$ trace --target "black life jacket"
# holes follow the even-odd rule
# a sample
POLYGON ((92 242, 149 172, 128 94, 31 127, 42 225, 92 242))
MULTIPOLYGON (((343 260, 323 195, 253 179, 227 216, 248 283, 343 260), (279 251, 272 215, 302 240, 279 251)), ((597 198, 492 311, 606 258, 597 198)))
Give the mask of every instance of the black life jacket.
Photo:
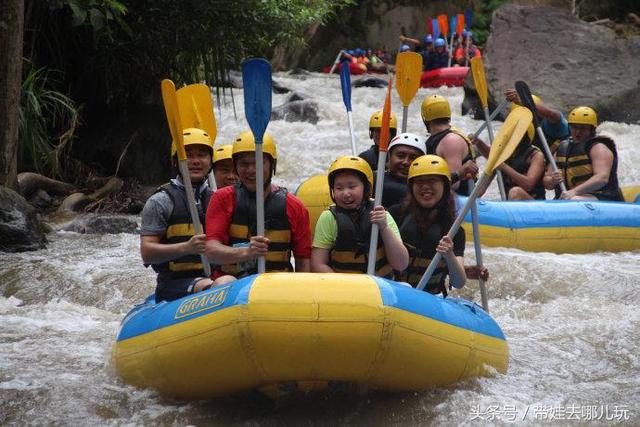
MULTIPOLYGON (((406 180, 396 177, 388 170, 385 174, 383 185, 383 190, 381 204, 386 209, 403 201, 408 193, 408 185, 406 180)), ((374 173, 374 190, 376 186, 377 173, 374 173)))
MULTIPOLYGON (((188 241, 194 234, 194 229, 189 211, 186 191, 172 183, 167 183, 158 188, 157 192, 162 191, 169 195, 173 203, 173 210, 169 219, 167 229, 161 240, 162 243, 171 244, 188 241)), ((153 269, 158 273, 158 282, 175 279, 205 276, 200 256, 193 254, 183 256, 177 259, 158 264, 152 264, 153 269)), ((194 190, 196 198, 199 202, 197 206, 200 222, 206 230, 205 214, 212 192, 207 186, 199 192, 194 190)))
MULTIPOLYGON (((466 143, 468 151, 466 156, 462 160, 462 165, 469 160, 473 160, 471 143, 467 137, 457 130, 450 127, 450 128, 429 136, 426 142, 426 154, 437 155, 436 151, 439 144, 444 137, 450 133, 454 133, 463 138, 466 143)), ((455 190, 458 195, 469 196, 473 189, 473 185, 470 179, 465 182, 460 182, 457 190, 455 190)))
MULTIPOLYGON (((404 281, 416 287, 420 280, 436 253, 436 248, 440 240, 446 233, 439 224, 435 223, 431 224, 425 235, 421 232, 412 214, 408 213, 400 220, 399 227, 403 242, 407 248, 409 253, 409 263, 407 269, 399 275, 400 280, 404 281)), ((445 260, 442 257, 434 272, 426 286, 425 290, 433 294, 437 294, 442 292, 446 297, 447 293, 445 280, 448 275, 448 268, 445 260)))
MULTIPOLYGON (((334 205, 328 208, 335 218, 337 223, 337 235, 335 244, 329 253, 329 265, 335 272, 348 273, 367 273, 368 257, 372 225, 369 216, 373 206, 373 201, 369 200, 365 205, 356 211, 347 210, 334 205)), ((393 278, 392 267, 387 262, 383 241, 379 235, 376 255, 375 274, 380 277, 393 278)))
MULTIPOLYGON (((533 145, 529 145, 527 140, 527 144, 522 146, 525 148, 518 147, 513 155, 506 163, 517 172, 523 175, 526 175, 531 163, 527 160, 536 153, 541 150, 533 145)), ((534 188, 529 194, 536 200, 545 200, 545 189, 541 178, 536 184, 534 188)), ((502 174, 506 193, 508 194, 511 188, 516 186, 506 173, 502 174)))
POLYGON ((593 175, 593 169, 591 159, 589 153, 594 144, 601 143, 605 144, 613 153, 613 161, 607 184, 601 188, 590 193, 596 196, 603 196, 610 200, 624 201, 619 185, 617 175, 618 156, 614 141, 607 137, 603 136, 595 136, 581 143, 576 143, 571 137, 562 141, 556 153, 557 167, 563 171, 565 183, 568 189, 572 189, 591 178, 593 175))
MULTIPOLYGON (((265 236, 270 240, 269 249, 266 258, 265 271, 294 271, 290 262, 291 254, 291 229, 286 210, 287 189, 281 187, 268 193, 264 203, 265 227, 265 236)), ((229 244, 234 247, 248 244, 251 236, 257 235, 256 201, 256 194, 248 191, 240 182, 234 185, 235 201, 235 209, 233 213, 229 233, 229 244)), ((221 269, 223 273, 241 277, 257 272, 257 259, 246 262, 222 265, 221 269)))
POLYGON ((370 166, 372 171, 376 171, 378 162, 379 154, 378 147, 374 144, 368 149, 360 153, 358 156, 368 162, 370 166))

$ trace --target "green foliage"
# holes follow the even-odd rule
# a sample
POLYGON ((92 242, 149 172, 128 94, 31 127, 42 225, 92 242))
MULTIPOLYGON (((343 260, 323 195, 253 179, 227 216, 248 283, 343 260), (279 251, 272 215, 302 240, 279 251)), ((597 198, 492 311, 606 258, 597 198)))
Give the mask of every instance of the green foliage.
POLYGON ((479 8, 474 11, 472 23, 472 30, 474 34, 474 39, 477 45, 484 45, 489 35, 491 22, 494 11, 504 4, 508 2, 508 0, 490 0, 481 2, 479 8))
POLYGON ((18 170, 32 170, 62 178, 65 172, 66 154, 70 148, 75 130, 78 124, 78 109, 72 100, 64 94, 53 89, 58 83, 55 77, 55 73, 44 68, 36 69, 31 68, 27 72, 22 85, 21 103, 19 113, 19 137, 18 170), (57 134, 56 138, 50 137, 57 134))

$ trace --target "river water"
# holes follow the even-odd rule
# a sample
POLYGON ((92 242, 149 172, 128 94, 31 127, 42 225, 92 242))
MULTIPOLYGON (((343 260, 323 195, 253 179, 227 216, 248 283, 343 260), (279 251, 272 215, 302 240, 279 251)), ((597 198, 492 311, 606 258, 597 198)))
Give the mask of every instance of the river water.
MULTIPOLYGON (((256 397, 190 402, 177 401, 123 384, 115 375, 108 359, 120 321, 129 308, 154 291, 154 274, 140 263, 138 236, 125 234, 100 236, 55 231, 46 250, 17 254, 0 253, 0 424, 126 425, 153 424, 197 425, 212 424, 380 425, 399 424, 449 425, 499 423, 555 424, 614 423, 640 425, 640 252, 558 255, 501 248, 483 248, 484 260, 492 275, 488 284, 491 312, 506 334, 510 347, 510 364, 508 374, 470 380, 442 389, 402 394, 364 393, 352 396, 306 397, 272 402, 256 397)), ((321 120, 316 125, 273 121, 267 130, 278 140, 278 174, 275 182, 294 190, 299 182, 314 174, 324 172, 336 155, 350 153, 350 139, 337 76, 276 74, 275 80, 316 100, 321 120)), ((640 164, 640 126, 607 122, 599 130, 615 138, 621 159, 619 173, 623 185, 639 184, 640 178, 633 166, 640 164)), ((408 130, 424 134, 418 108, 425 95, 438 93, 448 97, 453 107, 453 125, 465 131, 474 131, 481 122, 459 115, 463 92, 460 88, 421 89, 410 108, 408 130)), ((352 94, 354 123, 360 151, 369 146, 367 125, 370 112, 383 106, 385 90, 357 87, 352 94)), ((241 90, 234 92, 239 120, 235 122, 229 96, 218 115, 218 143, 230 143, 235 135, 245 128, 241 90)), ((472 281, 458 294, 467 299, 480 300, 477 283, 472 281)), ((394 91, 393 109, 401 119, 401 104, 394 91)), ((497 200, 499 196, 494 183, 486 197, 497 200)), ((473 246, 467 245, 467 263, 473 263, 473 246)), ((286 95, 274 95, 273 106, 281 105, 286 95)))

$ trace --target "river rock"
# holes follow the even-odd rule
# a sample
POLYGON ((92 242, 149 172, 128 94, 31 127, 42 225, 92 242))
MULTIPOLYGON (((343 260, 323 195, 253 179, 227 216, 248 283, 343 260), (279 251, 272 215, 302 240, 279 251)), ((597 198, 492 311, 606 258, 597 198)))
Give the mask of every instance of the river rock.
POLYGON ((70 231, 85 234, 108 234, 131 233, 135 233, 138 227, 137 222, 131 218, 115 215, 108 215, 86 214, 77 217, 69 224, 62 228, 65 231, 70 231))
POLYGON ((353 82, 352 86, 357 88, 358 87, 365 87, 384 88, 388 86, 388 82, 384 79, 377 77, 372 77, 368 76, 359 79, 353 82))
POLYGON ((300 92, 296 91, 292 91, 289 95, 288 94, 285 100, 285 103, 297 101, 300 101, 309 99, 309 96, 300 92))
POLYGON ((289 122, 302 121, 315 124, 319 121, 318 110, 318 106, 316 102, 309 100, 297 100, 299 101, 288 102, 273 109, 271 115, 271 120, 284 120, 289 122))
MULTIPOLYGON (((514 86, 515 81, 522 80, 527 82, 533 94, 539 95, 545 103, 567 114, 574 106, 587 105, 594 107, 598 113, 600 121, 608 120, 640 123, 640 81, 637 74, 640 69, 640 36, 631 36, 627 39, 618 37, 612 29, 579 20, 566 10, 549 7, 522 6, 508 3, 496 11, 493 17, 490 36, 483 54, 491 104, 496 105, 502 99, 504 90, 514 86)), ((480 111, 477 99, 465 95, 465 107, 480 111)))
POLYGON ((31 251, 45 248, 46 240, 46 234, 49 230, 48 226, 41 222, 35 210, 24 198, 14 191, 0 185, 0 251, 11 252, 16 252, 31 251))

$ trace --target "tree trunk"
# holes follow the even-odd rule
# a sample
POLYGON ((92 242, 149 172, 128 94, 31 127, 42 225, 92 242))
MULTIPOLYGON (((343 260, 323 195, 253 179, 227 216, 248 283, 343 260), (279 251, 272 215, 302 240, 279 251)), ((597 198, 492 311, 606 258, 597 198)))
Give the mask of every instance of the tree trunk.
POLYGON ((19 110, 21 91, 24 13, 24 0, 0 0, 0 59, 0 118, 0 177, 0 184, 17 190, 17 159, 19 110))

